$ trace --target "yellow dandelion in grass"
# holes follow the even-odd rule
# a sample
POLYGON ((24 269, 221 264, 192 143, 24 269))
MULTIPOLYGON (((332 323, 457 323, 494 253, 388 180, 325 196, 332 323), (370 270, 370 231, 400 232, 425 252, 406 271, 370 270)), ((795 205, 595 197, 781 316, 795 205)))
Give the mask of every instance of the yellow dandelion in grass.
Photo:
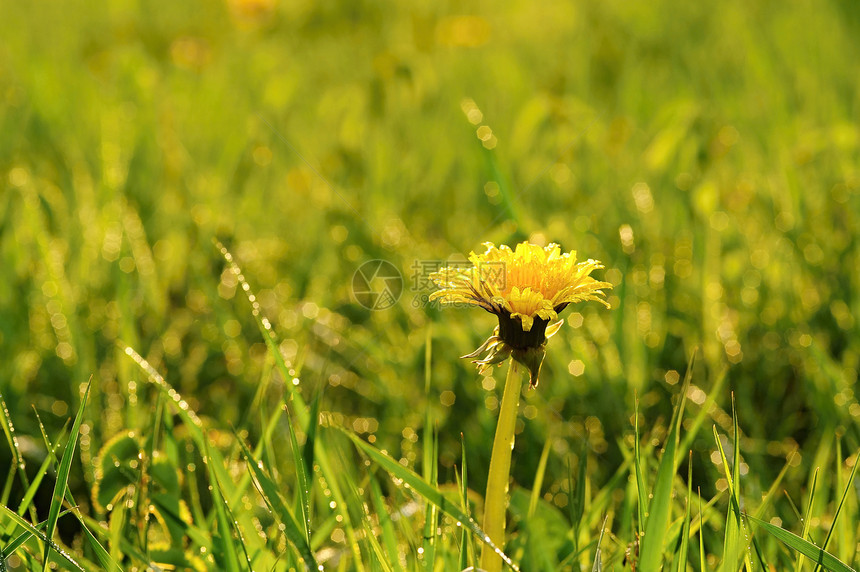
POLYGON ((590 276, 591 272, 604 266, 598 261, 592 259, 577 263, 575 252, 562 253, 559 246, 555 243, 542 247, 523 241, 513 250, 504 244, 498 247, 491 243, 485 243, 486 251, 482 254, 471 253, 469 259, 473 266, 464 268, 447 267, 430 275, 431 280, 441 289, 431 295, 430 300, 439 300, 445 304, 464 304, 478 306, 497 316, 500 321, 494 332, 478 349, 463 358, 475 358, 487 351, 486 357, 474 361, 481 371, 495 364, 502 364, 509 356, 529 369, 531 387, 537 385, 547 339, 557 332, 563 321, 550 324, 568 304, 594 300, 608 306, 602 289, 613 287, 609 283, 599 281, 590 276))

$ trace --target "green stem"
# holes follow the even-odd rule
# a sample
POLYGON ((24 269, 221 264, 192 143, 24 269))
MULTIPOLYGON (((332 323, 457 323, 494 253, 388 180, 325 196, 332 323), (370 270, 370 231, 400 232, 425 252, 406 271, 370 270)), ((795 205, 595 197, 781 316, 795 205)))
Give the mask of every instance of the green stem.
MULTIPOLYGON (((511 360, 505 384, 492 451, 486 493, 484 501, 483 529, 494 545, 500 549, 504 549, 507 500, 511 461, 519 403, 522 386, 522 376, 518 373, 516 363, 511 360)), ((499 572, 502 567, 502 559, 485 544, 482 551, 481 568, 489 572, 499 572)))

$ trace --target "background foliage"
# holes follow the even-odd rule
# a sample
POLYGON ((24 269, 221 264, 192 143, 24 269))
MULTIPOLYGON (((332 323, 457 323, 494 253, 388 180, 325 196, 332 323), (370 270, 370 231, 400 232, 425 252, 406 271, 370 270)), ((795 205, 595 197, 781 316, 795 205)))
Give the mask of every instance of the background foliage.
MULTIPOLYGON (((630 514, 630 483, 611 481, 632 451, 635 399, 643 444, 661 444, 691 355, 699 348, 687 406, 697 412, 717 380, 726 376, 704 426, 732 436, 731 393, 740 425, 742 488, 754 506, 789 462, 771 517, 796 532, 815 468, 820 467, 819 543, 826 533, 841 491, 836 480, 855 463, 860 440, 856 391, 860 356, 860 170, 860 13, 853 2, 635 3, 617 1, 552 4, 470 2, 462 6, 428 3, 232 0, 225 4, 152 2, 39 2, 2 4, 0 35, 0 385, 31 479, 46 456, 39 423, 53 440, 77 409, 83 384, 93 378, 69 485, 83 513, 105 520, 91 493, 99 477, 92 461, 105 444, 130 430, 146 436, 161 413, 158 392, 117 342, 134 347, 185 398, 238 474, 244 472, 233 428, 256 444, 290 383, 310 402, 325 387, 321 408, 329 424, 348 427, 420 472, 427 408, 438 431, 438 483, 454 487, 465 434, 471 490, 483 491, 503 372, 482 379, 464 359, 492 330, 494 318, 478 310, 431 308, 421 266, 479 249, 482 242, 551 241, 607 264, 600 277, 614 283, 609 313, 596 304, 569 309, 566 325, 550 345, 539 389, 526 393, 514 457, 514 498, 531 490, 544 445, 550 450, 542 495, 551 514, 567 514, 570 500, 569 468, 587 460, 588 490, 613 493, 610 513, 630 514), (404 294, 390 310, 367 311, 350 296, 353 274, 363 261, 388 259, 404 274, 404 294), (290 375, 276 372, 239 283, 211 242, 218 237, 232 251, 278 336, 290 375)), ((693 486, 707 501, 725 490, 724 468, 709 429, 692 441, 693 486)), ((6 505, 17 508, 26 487, 13 474, 13 446, 0 449, 6 505)), ((619 566, 635 526, 620 516, 611 523, 608 557, 619 566)), ((59 521, 62 542, 80 548, 79 523, 67 516, 59 521)), ((289 473, 294 459, 272 447, 265 465, 275 473, 289 473)), ((835 552, 848 562, 856 560, 856 519, 835 552)), ((335 441, 358 484, 363 464, 342 437, 335 441)), ((332 531, 315 546, 340 552, 347 540, 332 531)), ((716 563, 724 533, 716 521, 707 551, 716 563)), ((45 483, 34 504, 45 519, 52 486, 45 483)), ((284 446, 290 438, 282 420, 270 438, 284 446)), ((385 484, 391 507, 405 494, 385 484)), ((596 535, 603 515, 592 514, 587 528, 596 535)))

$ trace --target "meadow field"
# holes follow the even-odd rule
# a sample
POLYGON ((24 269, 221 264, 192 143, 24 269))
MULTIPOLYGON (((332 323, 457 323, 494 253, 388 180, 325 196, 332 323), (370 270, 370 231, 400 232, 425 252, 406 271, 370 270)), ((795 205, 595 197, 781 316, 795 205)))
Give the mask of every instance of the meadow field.
POLYGON ((507 568, 526 571, 853 570, 860 568, 860 391, 860 5, 850 0, 714 2, 401 2, 280 0, 1 2, 0 7, 0 548, 0 570, 457 571, 479 566, 484 542, 483 501, 507 365, 481 373, 465 358, 493 332, 495 317, 477 308, 445 308, 431 298, 431 272, 494 244, 556 243, 582 260, 598 259, 611 310, 591 301, 566 308, 560 331, 549 341, 539 385, 521 392, 503 549, 507 568))

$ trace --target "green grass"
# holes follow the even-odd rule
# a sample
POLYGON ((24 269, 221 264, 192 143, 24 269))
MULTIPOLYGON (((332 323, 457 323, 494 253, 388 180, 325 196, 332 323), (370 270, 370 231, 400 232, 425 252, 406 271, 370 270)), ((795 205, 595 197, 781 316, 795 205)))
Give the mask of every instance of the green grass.
POLYGON ((477 564, 483 542, 479 523, 504 369, 482 378, 462 356, 492 332, 494 317, 473 308, 443 311, 424 302, 430 292, 420 265, 479 249, 482 242, 552 241, 607 265, 597 277, 613 283, 611 312, 585 304, 565 311, 567 323, 549 343, 539 387, 522 395, 504 553, 522 570, 647 570, 859 569, 860 539, 856 469, 860 447, 860 242, 860 10, 850 1, 734 4, 594 2, 540 5, 289 2, 231 3, 4 4, 0 27, 0 421, 0 570, 139 570, 158 563, 194 570, 287 570, 319 565, 331 570, 458 570, 477 564), (404 276, 403 296, 389 309, 369 312, 352 296, 353 275, 363 261, 389 260, 404 276))

